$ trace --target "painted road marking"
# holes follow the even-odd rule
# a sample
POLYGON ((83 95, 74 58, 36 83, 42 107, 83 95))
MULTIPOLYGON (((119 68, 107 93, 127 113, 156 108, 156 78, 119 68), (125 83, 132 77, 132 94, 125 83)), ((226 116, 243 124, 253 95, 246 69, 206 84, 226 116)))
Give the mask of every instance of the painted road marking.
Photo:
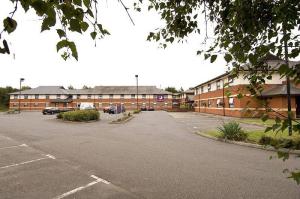
POLYGON ((1 167, 0 168, 0 169, 4 169, 12 167, 14 167, 22 165, 31 163, 47 159, 55 159, 55 157, 51 155, 47 154, 49 155, 45 155, 46 157, 41 158, 32 160, 19 163, 9 165, 1 167))
POLYGON ((20 144, 22 145, 17 145, 5 147, 0 148, 0 150, 3 149, 7 149, 21 147, 28 147, 28 145, 24 144, 20 144))
POLYGON ((87 188, 96 184, 100 182, 101 182, 108 185, 109 184, 111 183, 107 181, 94 175, 89 176, 95 179, 95 181, 93 181, 85 185, 74 189, 61 195, 57 196, 54 198, 52 199, 61 199, 73 194, 87 188))

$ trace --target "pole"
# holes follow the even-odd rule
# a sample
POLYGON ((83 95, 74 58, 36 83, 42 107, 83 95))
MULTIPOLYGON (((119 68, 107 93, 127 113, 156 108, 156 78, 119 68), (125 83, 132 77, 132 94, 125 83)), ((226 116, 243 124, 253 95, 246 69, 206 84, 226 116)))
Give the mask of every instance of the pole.
POLYGON ((136 92, 137 94, 136 101, 137 105, 136 103, 137 110, 139 110, 138 103, 138 75, 135 75, 136 79, 136 92))
MULTIPOLYGON (((287 73, 286 80, 287 94, 288 110, 288 133, 290 137, 292 134, 292 118, 291 113, 292 115, 291 108, 291 101, 290 84, 290 79, 288 74, 287 73)), ((284 38, 284 43, 285 59, 285 63, 289 70, 288 52, 287 40, 285 39, 284 38)), ((283 37, 286 37, 286 29, 285 25, 287 24, 283 24, 283 37)))
POLYGON ((222 93, 223 96, 223 100, 222 98, 223 104, 223 116, 227 115, 225 113, 225 98, 224 94, 225 96, 224 83, 224 78, 222 81, 223 86, 222 84, 222 91, 223 95, 222 93))
POLYGON ((21 77, 20 80, 19 85, 20 83, 19 93, 18 104, 19 108, 18 109, 19 111, 18 111, 20 115, 20 105, 21 93, 21 77))

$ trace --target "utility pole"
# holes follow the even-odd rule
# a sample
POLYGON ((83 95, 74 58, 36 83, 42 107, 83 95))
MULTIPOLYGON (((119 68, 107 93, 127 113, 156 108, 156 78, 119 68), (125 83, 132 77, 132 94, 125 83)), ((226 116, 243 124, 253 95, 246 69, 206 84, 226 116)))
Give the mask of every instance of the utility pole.
MULTIPOLYGON (((291 102, 290 84, 290 81, 289 74, 287 74, 286 77, 287 96, 288 108, 288 133, 290 137, 292 134, 292 119, 291 102)), ((286 23, 283 23, 283 38, 285 38, 284 40, 284 45, 285 59, 285 63, 289 71, 288 51, 288 48, 286 36, 286 23)))
POLYGON ((21 105, 20 107, 21 101, 21 87, 22 89, 21 84, 25 79, 24 78, 20 78, 20 82, 19 95, 18 100, 19 108, 19 112, 20 114, 20 109, 21 105))
POLYGON ((136 79, 136 95, 137 93, 136 100, 136 109, 139 110, 138 103, 138 75, 135 75, 136 79))

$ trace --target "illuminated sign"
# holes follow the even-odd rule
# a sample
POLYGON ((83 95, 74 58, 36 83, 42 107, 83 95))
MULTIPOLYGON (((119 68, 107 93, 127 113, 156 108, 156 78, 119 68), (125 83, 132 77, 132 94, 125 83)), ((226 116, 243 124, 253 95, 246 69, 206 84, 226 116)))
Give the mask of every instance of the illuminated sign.
POLYGON ((157 95, 157 99, 155 99, 159 102, 163 102, 164 100, 164 95, 157 95))

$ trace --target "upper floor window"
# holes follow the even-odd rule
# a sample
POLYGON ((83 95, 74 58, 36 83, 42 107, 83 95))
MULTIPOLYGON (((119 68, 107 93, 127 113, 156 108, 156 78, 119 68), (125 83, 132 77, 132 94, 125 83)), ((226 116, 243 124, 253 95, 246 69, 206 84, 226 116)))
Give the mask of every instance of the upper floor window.
POLYGON ((61 98, 61 95, 57 94, 59 95, 56 95, 56 98, 59 99, 61 98))
POLYGON ((113 94, 110 94, 109 97, 111 100, 113 98, 113 94))
POLYGON ((78 93, 77 98, 78 99, 80 99, 80 95, 78 93))
POLYGON ((99 97, 97 98, 102 99, 103 97, 103 95, 101 94, 97 96, 99 97))
POLYGON ((91 99, 91 95, 89 95, 91 94, 87 95, 87 99, 91 99))
POLYGON ((35 95, 35 99, 39 99, 39 95, 35 95))
POLYGON ((122 99, 124 99, 124 94, 121 94, 120 97, 122 99))
POLYGON ((134 99, 135 98, 135 94, 131 94, 131 98, 134 99))
POLYGON ((24 95, 24 99, 28 99, 28 95, 24 95))
POLYGON ((204 93, 204 87, 202 85, 201 89, 201 93, 204 93))
POLYGON ((49 99, 49 95, 46 95, 46 99, 49 99))
POLYGON ((216 83, 217 90, 218 89, 222 88, 221 87, 221 83, 219 79, 216 83))
POLYGON ((18 95, 14 95, 14 99, 18 99, 18 95))
POLYGON ((234 108, 234 98, 230 97, 232 98, 229 98, 229 108, 234 108))
POLYGON ((211 84, 209 84, 207 86, 208 88, 207 89, 209 93, 211 90, 211 84))
POLYGON ((143 94, 142 97, 142 99, 146 99, 146 94, 143 94))
POLYGON ((234 78, 230 76, 228 78, 228 83, 233 83, 234 82, 234 78))

